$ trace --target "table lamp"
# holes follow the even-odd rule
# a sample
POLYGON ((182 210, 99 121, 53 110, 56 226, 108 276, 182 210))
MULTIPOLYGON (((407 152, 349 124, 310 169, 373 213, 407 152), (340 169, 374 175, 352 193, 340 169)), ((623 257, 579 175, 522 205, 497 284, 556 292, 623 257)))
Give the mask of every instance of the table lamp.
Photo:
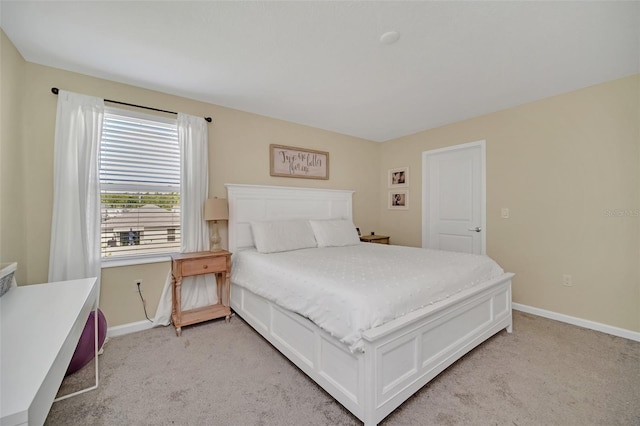
POLYGON ((204 211, 204 219, 207 221, 213 221, 213 230, 210 226, 210 251, 215 252, 222 250, 221 243, 221 238, 219 234, 217 220, 228 220, 228 213, 227 200, 215 197, 214 199, 206 199, 204 211))

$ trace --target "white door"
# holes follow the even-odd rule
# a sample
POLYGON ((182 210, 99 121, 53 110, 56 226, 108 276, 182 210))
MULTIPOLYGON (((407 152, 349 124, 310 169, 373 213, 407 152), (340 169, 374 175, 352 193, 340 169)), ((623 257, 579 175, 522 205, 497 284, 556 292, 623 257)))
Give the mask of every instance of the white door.
POLYGON ((485 140, 461 145, 423 152, 423 190, 422 247, 427 248, 482 254, 486 253, 485 223, 486 225, 485 210, 486 201, 485 194, 485 140))

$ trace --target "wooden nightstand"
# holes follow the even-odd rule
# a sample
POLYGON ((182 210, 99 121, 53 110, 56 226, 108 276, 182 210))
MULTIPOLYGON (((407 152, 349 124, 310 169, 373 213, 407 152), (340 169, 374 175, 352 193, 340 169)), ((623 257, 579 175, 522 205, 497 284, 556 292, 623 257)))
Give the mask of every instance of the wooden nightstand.
POLYGON ((388 236, 376 235, 365 235, 367 236, 362 236, 360 237, 360 241, 372 243, 385 244, 389 244, 390 237, 388 236))
POLYGON ((231 253, 225 250, 216 252, 207 252, 185 253, 172 256, 172 320, 176 329, 176 334, 180 337, 182 326, 193 324, 212 319, 224 317, 228 323, 231 314, 229 301, 230 291, 231 253), (202 307, 185 311, 181 310, 181 286, 183 277, 210 274, 215 273, 218 300, 217 304, 202 307))

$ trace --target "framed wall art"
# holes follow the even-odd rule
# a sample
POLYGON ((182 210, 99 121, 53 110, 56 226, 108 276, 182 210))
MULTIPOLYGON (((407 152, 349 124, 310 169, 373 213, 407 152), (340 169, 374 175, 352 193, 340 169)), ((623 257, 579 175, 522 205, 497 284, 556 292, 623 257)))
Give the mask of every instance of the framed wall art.
POLYGON ((404 187, 408 187, 409 183, 409 171, 408 167, 404 167, 400 168, 388 169, 388 187, 391 188, 404 187))
POLYGON ((329 152, 272 144, 269 145, 270 157, 270 176, 285 177, 329 180, 329 152))
POLYGON ((409 190, 394 190, 390 191, 389 190, 388 208, 394 210, 408 210, 409 206, 409 190))

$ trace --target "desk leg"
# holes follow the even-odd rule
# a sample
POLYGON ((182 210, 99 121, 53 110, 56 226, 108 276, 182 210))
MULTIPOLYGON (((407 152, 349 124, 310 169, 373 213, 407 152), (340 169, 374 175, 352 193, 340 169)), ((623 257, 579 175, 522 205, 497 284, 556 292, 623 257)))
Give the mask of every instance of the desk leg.
POLYGON ((97 299, 94 305, 94 354, 95 376, 95 385, 89 387, 60 397, 53 400, 53 402, 57 402, 98 388, 99 384, 99 365, 98 354, 99 350, 98 346, 99 342, 98 317, 98 310, 97 299))

